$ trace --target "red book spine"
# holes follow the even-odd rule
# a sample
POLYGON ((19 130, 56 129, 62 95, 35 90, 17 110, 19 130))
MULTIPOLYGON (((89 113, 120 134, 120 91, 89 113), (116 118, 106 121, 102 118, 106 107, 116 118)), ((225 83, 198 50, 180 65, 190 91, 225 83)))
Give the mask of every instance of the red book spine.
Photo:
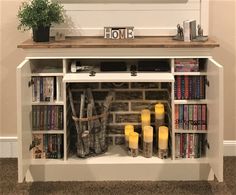
POLYGON ((181 98, 181 78, 179 75, 177 78, 177 99, 180 100, 181 98))
POLYGON ((184 89, 185 95, 185 99, 189 99, 189 76, 184 76, 184 81, 185 91, 184 89))
POLYGON ((193 108, 193 130, 197 130, 198 126, 197 128, 197 124, 198 116, 197 118, 198 109, 198 105, 194 105, 193 108))
POLYGON ((179 104, 175 105, 175 129, 178 129, 179 127, 179 105, 177 105, 179 104))
POLYGON ((202 130, 207 130, 207 109, 206 105, 202 105, 202 123, 201 127, 202 125, 202 130))

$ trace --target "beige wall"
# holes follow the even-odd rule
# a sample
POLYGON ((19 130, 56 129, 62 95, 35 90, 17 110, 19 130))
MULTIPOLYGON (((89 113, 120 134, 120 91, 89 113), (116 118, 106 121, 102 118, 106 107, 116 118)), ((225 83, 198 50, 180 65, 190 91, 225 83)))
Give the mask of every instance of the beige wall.
MULTIPOLYGON (((17 44, 28 38, 30 34, 20 32, 16 30, 17 22, 16 14, 21 0, 0 0, 2 9, 0 11, 1 16, 0 21, 0 35, 1 39, 0 41, 1 45, 0 66, 0 136, 16 136, 16 66, 21 62, 24 57, 24 52, 21 50, 16 48, 17 44)), ((224 65, 225 77, 225 92, 224 90, 225 98, 225 128, 224 139, 229 140, 236 140, 236 83, 236 33, 235 29, 236 25, 235 23, 236 17, 235 13, 236 11, 235 0, 210 0, 210 35, 216 38, 222 46, 214 51, 214 56, 220 63, 224 65)))
POLYGON ((235 16, 236 9, 236 0, 211 0, 210 3, 210 22, 209 20, 210 25, 209 32, 210 36, 216 39, 220 44, 220 48, 214 49, 213 57, 220 63, 224 66, 224 98, 225 99, 224 104, 225 123, 224 136, 224 140, 236 140, 236 79, 236 29, 236 14, 235 16))
POLYGON ((1 44, 2 51, 1 52, 1 65, 0 63, 1 71, 0 79, 1 89, 1 102, 0 106, 1 112, 0 136, 16 136, 16 66, 21 62, 24 57, 24 52, 17 48, 17 44, 21 42, 25 39, 28 38, 27 33, 18 32, 16 28, 17 26, 17 20, 16 16, 20 1, 21 0, 0 0, 2 9, 0 13, 1 15, 1 29, 0 34, 2 39, 1 44))

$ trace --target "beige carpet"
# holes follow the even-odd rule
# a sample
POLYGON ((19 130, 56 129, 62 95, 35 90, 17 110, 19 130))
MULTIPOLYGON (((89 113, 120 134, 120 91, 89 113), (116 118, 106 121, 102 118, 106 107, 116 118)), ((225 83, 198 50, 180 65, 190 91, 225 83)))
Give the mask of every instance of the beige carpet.
POLYGON ((216 194, 223 195, 236 195, 236 157, 224 157, 224 183, 219 183, 216 181, 208 182, 204 181, 194 182, 171 181, 167 182, 125 182, 127 181, 119 182, 40 182, 17 184, 17 159, 0 159, 0 194, 14 194, 18 195, 23 194, 31 194, 35 195, 42 194, 66 194, 97 195, 105 195, 109 194, 114 195, 143 195, 156 194, 160 195, 164 194, 175 195, 187 195, 191 194, 200 195, 216 194))

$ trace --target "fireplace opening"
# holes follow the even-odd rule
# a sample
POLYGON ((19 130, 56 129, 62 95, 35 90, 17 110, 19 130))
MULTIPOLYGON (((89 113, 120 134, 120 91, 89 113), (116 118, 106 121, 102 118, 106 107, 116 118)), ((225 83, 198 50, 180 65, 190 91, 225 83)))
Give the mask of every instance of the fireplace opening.
POLYGON ((171 157, 171 132, 172 128, 171 89, 171 83, 165 82, 121 82, 123 83, 114 82, 104 83, 98 82, 92 83, 68 83, 67 86, 68 93, 70 94, 67 100, 67 127, 68 157, 85 158, 102 155, 109 155, 111 148, 119 148, 116 152, 129 156, 130 152, 126 145, 124 130, 126 125, 131 125, 134 127, 134 131, 139 134, 139 139, 138 144, 139 156, 143 156, 143 135, 141 114, 142 110, 147 109, 150 111, 150 124, 153 128, 153 148, 152 157, 157 158, 158 154, 157 132, 155 124, 155 105, 160 104, 164 105, 164 126, 168 127, 168 155, 165 157, 171 157), (107 109, 103 108, 107 106, 109 107, 107 109), (91 101, 93 106, 91 109, 91 101))

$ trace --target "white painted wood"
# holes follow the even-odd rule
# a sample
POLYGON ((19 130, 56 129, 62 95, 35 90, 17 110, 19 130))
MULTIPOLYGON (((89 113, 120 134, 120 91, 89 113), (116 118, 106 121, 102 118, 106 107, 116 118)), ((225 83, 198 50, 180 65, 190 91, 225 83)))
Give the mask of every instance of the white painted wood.
POLYGON ((96 75, 94 76, 89 76, 89 73, 69 73, 65 75, 63 79, 64 82, 174 82, 174 78, 172 74, 170 73, 137 73, 137 76, 131 76, 131 73, 96 73, 96 75))
POLYGON ((56 48, 54 49, 24 49, 27 53, 26 59, 84 59, 88 58, 93 59, 132 59, 147 59, 151 58, 155 59, 162 58, 207 58, 211 57, 211 53, 212 49, 210 48, 131 48, 91 48, 66 48, 64 49, 56 48))
POLYGON ((176 72, 173 74, 177 76, 178 75, 183 75, 194 76, 207 75, 207 72, 176 72))
POLYGON ((175 104, 207 104, 209 101, 210 100, 174 100, 175 104))
MULTIPOLYGON (((71 134, 67 132, 71 130, 67 128, 67 109, 68 111, 67 104, 67 92, 66 83, 64 82, 62 82, 63 87, 62 91, 63 89, 63 99, 65 103, 63 109, 63 116, 64 122, 63 120, 64 131, 65 129, 63 139, 64 143, 63 141, 64 147, 63 145, 64 156, 64 160, 67 160, 67 156, 69 151, 67 146, 68 144, 67 138, 68 139, 70 138, 66 137, 71 134)), ((66 74, 67 70, 67 62, 69 62, 65 59, 63 59, 63 71, 64 75, 66 74)), ((64 80, 64 77, 63 78, 64 80)))
POLYGON ((236 141, 234 140, 225 140, 224 143, 224 156, 236 156, 236 141))
POLYGON ((26 177, 26 181, 91 181, 126 180, 146 180, 150 181, 163 180, 212 180, 214 179, 211 174, 211 170, 208 164, 208 159, 193 159, 173 160, 169 159, 163 160, 156 157, 148 158, 148 159, 141 156, 135 158, 128 156, 125 150, 119 147, 114 147, 109 149, 109 153, 104 155, 86 159, 71 158, 66 161, 40 160, 34 160, 26 177))
POLYGON ((32 73, 31 76, 48 76, 46 77, 55 76, 63 76, 63 73, 32 73))
POLYGON ((203 21, 207 13, 201 11, 205 11, 208 9, 201 9, 207 4, 201 5, 201 0, 164 1, 160 2, 156 1, 146 1, 142 2, 138 1, 123 1, 108 3, 93 1, 91 3, 87 3, 87 1, 81 0, 73 4, 66 2, 64 5, 67 17, 67 21, 65 25, 56 26, 52 29, 51 34, 54 35, 57 30, 64 32, 66 35, 75 36, 103 36, 103 26, 134 26, 135 30, 135 36, 154 36, 161 35, 168 36, 176 34, 176 27, 178 23, 182 24, 184 20, 193 19, 197 21, 197 24, 201 23, 201 18, 203 21))
MULTIPOLYGON (((172 114, 171 112, 172 116, 172 128, 171 137, 172 141, 171 139, 172 143, 171 141, 172 145, 172 159, 175 160, 175 130, 174 132, 175 124, 175 101, 174 103, 175 97, 175 91, 174 93, 175 86, 174 88, 175 84, 174 82, 172 83, 171 84, 171 106, 172 114)), ((174 58, 171 58, 171 72, 174 76, 174 74, 175 67, 174 58)))
POLYGON ((56 101, 52 102, 33 102, 30 104, 35 105, 64 105, 64 101, 56 101))
POLYGON ((0 137, 0 158, 16 158, 17 156, 17 137, 0 137))
POLYGON ((32 134, 64 134, 64 131, 62 130, 38 130, 36 131, 32 131, 32 134))
POLYGON ((207 98, 210 100, 207 105, 208 107, 208 140, 210 148, 210 149, 207 150, 207 156, 209 159, 210 166, 212 167, 213 171, 219 182, 223 182, 223 130, 224 130, 223 126, 224 122, 223 95, 223 67, 212 59, 209 59, 207 68, 208 74, 207 78, 210 84, 210 85, 206 90, 207 94, 207 98))
POLYGON ((203 133, 207 134, 208 132, 209 131, 203 130, 190 130, 186 129, 184 130, 178 129, 173 130, 176 132, 174 133, 203 133))
POLYGON ((30 65, 28 60, 24 60, 17 68, 17 81, 16 86, 17 84, 17 126, 18 148, 18 182, 23 182, 25 174, 29 167, 30 166, 31 152, 29 152, 29 146, 32 140, 31 131, 31 112, 32 90, 33 89, 28 87, 28 82, 30 81, 31 77, 31 72, 30 65))

